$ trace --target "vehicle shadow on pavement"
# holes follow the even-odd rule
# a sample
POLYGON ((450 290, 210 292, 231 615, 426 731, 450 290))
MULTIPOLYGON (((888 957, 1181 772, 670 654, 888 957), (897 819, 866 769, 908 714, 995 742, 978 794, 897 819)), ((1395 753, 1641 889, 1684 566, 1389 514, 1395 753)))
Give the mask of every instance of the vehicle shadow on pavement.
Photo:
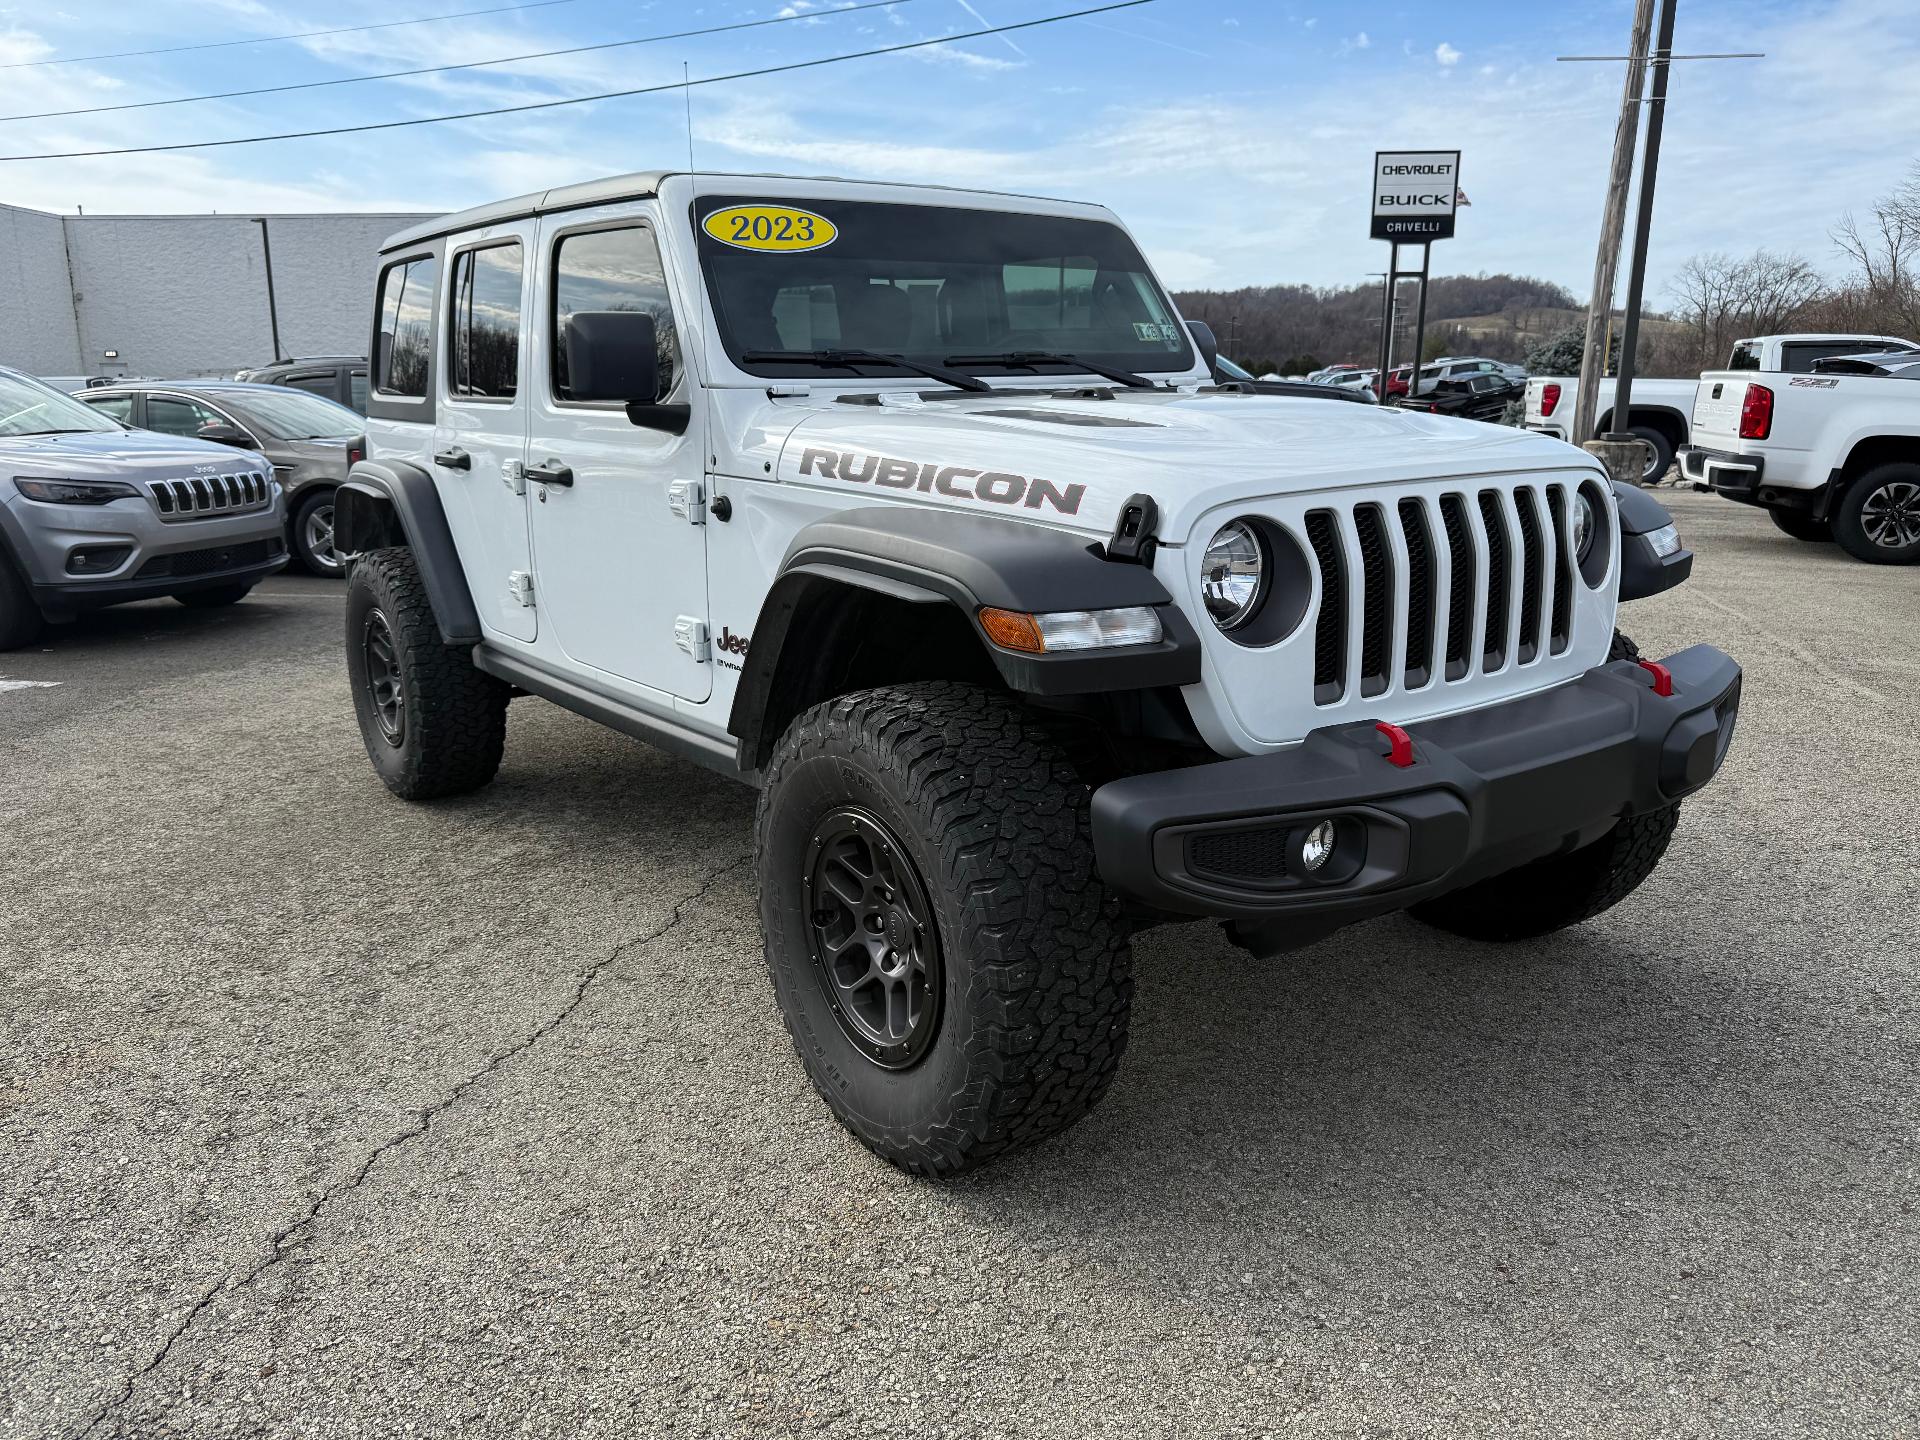
MULTIPOLYGON (((1624 912, 1540 942, 1499 948, 1456 939, 1399 917, 1347 931, 1296 955, 1255 962, 1197 926, 1142 938, 1132 1047, 1106 1104, 1063 1138, 954 1183, 951 1199, 986 1225, 1072 1230, 1088 1256, 1179 1287, 1195 1273, 1253 1270, 1248 1249, 1283 1251, 1285 1269, 1328 1281, 1363 1251, 1399 1251, 1417 1289, 1449 1286, 1502 1248, 1540 1254, 1565 1242, 1597 1263, 1650 1245, 1690 1249, 1732 1210, 1809 1207, 1806 1175, 1859 1164, 1843 1138, 1879 1090, 1891 1104, 1903 1090, 1896 1058, 1822 1055, 1825 1038, 1741 981, 1739 955, 1664 956, 1624 912)), ((1694 1248, 1691 1266, 1723 1264, 1694 1248)))

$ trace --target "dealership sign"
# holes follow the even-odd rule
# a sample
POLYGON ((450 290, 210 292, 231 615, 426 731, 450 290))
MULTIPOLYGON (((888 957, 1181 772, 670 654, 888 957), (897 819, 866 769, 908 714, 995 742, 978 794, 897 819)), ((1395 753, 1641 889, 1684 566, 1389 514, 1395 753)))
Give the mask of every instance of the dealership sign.
POLYGON ((1371 238, 1406 243, 1421 243, 1453 237, 1458 191, 1460 151, 1377 152, 1374 161, 1371 238))

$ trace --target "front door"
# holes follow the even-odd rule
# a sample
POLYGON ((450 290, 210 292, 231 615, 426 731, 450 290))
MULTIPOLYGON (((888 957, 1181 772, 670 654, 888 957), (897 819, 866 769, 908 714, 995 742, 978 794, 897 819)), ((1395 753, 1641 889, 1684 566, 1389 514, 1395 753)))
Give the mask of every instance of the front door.
POLYGON ((686 492, 703 480, 705 409, 696 403, 685 435, 633 425, 622 404, 573 401, 569 393, 565 346, 569 318, 581 312, 645 311, 655 316, 667 399, 692 397, 674 319, 676 308, 661 259, 650 201, 549 216, 541 219, 540 280, 533 312, 540 320, 533 379, 537 389, 527 461, 537 594, 546 640, 555 642, 572 660, 624 681, 700 702, 711 693, 711 668, 701 642, 707 606, 703 514, 686 492), (541 483, 541 473, 567 477, 571 484, 541 483))
POLYGON ((521 470, 525 458, 529 407, 526 384, 531 276, 534 229, 531 221, 491 228, 448 247, 442 288, 444 353, 439 364, 431 468, 484 625, 516 640, 534 641, 538 628, 527 517, 528 500, 521 470))

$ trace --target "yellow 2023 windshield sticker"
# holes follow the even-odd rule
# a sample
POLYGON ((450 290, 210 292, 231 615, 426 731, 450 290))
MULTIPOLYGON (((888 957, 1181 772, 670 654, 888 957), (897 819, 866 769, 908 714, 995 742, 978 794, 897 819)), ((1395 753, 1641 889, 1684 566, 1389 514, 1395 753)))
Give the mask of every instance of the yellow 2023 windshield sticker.
POLYGON ((703 223, 704 230, 717 241, 739 248, 761 251, 794 252, 818 249, 831 243, 837 237, 837 227, 825 217, 801 209, 767 204, 754 204, 729 207, 710 214, 703 223))

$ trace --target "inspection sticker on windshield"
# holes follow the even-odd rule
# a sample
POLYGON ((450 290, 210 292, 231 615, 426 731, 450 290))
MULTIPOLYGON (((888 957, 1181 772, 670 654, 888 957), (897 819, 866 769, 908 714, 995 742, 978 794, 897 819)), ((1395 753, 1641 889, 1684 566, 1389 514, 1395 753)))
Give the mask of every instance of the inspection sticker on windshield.
POLYGON ((752 204, 729 207, 710 214, 703 223, 704 231, 716 240, 734 247, 758 251, 793 252, 813 250, 829 245, 837 237, 837 227, 825 217, 803 210, 776 205, 752 204))

